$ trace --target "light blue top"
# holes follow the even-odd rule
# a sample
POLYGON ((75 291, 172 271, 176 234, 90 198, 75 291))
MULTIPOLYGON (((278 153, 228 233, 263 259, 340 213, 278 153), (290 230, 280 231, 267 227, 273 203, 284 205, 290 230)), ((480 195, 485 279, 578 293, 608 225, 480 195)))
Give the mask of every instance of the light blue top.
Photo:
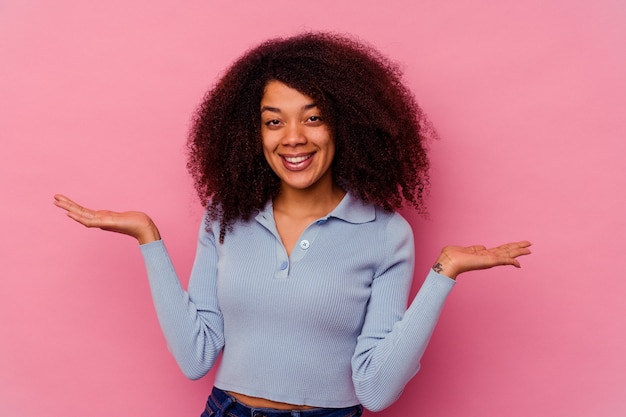
POLYGON ((307 226, 289 257, 276 230, 271 203, 251 221, 236 223, 232 232, 227 233, 223 244, 218 243, 219 227, 213 223, 207 232, 205 223, 201 226, 196 256, 187 292, 183 291, 162 240, 141 245, 158 317, 170 349, 185 375, 192 379, 200 378, 210 370, 221 350, 224 354, 214 384, 221 389, 282 402, 323 407, 345 407, 361 403, 365 408, 375 411, 385 408, 397 399, 405 385, 416 372, 445 300, 455 281, 431 270, 415 299, 406 310, 413 273, 414 248, 412 230, 402 215, 388 212, 347 195, 332 212, 307 226))

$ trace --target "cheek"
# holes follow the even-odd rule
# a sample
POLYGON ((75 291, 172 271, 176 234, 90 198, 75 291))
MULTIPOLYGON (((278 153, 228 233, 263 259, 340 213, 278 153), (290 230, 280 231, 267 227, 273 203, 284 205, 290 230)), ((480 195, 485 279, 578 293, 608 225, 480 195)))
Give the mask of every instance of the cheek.
POLYGON ((275 146, 272 145, 272 143, 267 136, 263 136, 261 142, 261 150, 263 154, 265 160, 268 164, 274 170, 273 166, 275 165, 276 161, 274 160, 275 156, 274 152, 275 146))
POLYGON ((263 150, 263 154, 266 162, 271 166, 272 164, 272 154, 264 145, 263 150))
POLYGON ((324 145, 329 155, 330 159, 333 159, 335 154, 336 147, 335 142, 333 137, 329 135, 327 135, 325 139, 325 145, 324 145))
POLYGON ((272 138, 271 134, 265 132, 261 134, 261 146, 263 151, 267 156, 267 153, 272 151, 274 147, 272 138))

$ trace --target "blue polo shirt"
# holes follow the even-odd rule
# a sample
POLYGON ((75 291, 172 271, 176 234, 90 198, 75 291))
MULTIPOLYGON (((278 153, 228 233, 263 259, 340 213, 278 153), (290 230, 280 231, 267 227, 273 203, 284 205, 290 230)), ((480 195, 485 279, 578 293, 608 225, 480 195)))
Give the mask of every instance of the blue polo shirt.
POLYGON ((219 245, 219 224, 201 224, 196 256, 187 292, 182 288, 162 240, 140 246, 146 265, 156 310, 170 350, 187 377, 194 379, 204 376, 212 367, 221 351, 223 356, 215 381, 217 388, 275 401, 320 407, 345 407, 358 404, 375 411, 385 408, 398 398, 405 385, 419 369, 419 362, 454 281, 431 270, 414 300, 407 306, 413 274, 414 247, 411 227, 402 216, 362 202, 348 193, 331 213, 311 223, 304 231, 288 257, 276 228, 271 202, 249 222, 237 222, 219 245))

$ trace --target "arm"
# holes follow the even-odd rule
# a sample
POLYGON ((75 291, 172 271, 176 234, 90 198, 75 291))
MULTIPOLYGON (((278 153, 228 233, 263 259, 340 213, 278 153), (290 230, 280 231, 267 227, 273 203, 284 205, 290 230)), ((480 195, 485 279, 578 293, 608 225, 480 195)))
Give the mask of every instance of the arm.
POLYGON ((169 347, 184 374, 191 379, 200 378, 210 370, 224 344, 222 316, 218 306, 215 281, 217 260, 212 234, 206 232, 203 224, 200 233, 195 260, 189 284, 189 292, 184 291, 156 226, 147 214, 135 211, 117 212, 105 210, 92 210, 81 206, 65 196, 55 195, 55 205, 65 210, 70 218, 89 228, 97 228, 127 235, 137 239, 145 262, 153 300, 159 321, 169 347))
POLYGON ((156 241, 139 246, 145 262, 153 300, 159 321, 170 351, 173 355, 185 376, 191 379, 198 379, 205 375, 213 366, 224 344, 223 327, 223 318, 218 304, 216 280, 217 270, 217 255, 215 250, 213 234, 206 231, 202 221, 196 252, 196 256, 190 278, 188 292, 184 291, 162 241, 156 241))
POLYGON ((378 268, 371 284, 371 293, 367 308, 365 319, 352 361, 353 381, 357 396, 364 407, 372 411, 379 411, 389 406, 399 397, 408 381, 418 372, 421 358, 429 341, 445 301, 455 282, 449 278, 431 271, 409 308, 406 308, 413 275, 414 244, 411 228, 402 217, 396 216, 388 225, 380 245, 381 254, 378 268))
POLYGON ((406 311, 405 309, 413 272, 413 241, 410 227, 396 222, 390 225, 386 234, 387 241, 380 247, 385 249, 384 258, 372 283, 371 296, 368 306, 364 325, 352 360, 353 380, 357 395, 364 406, 372 411, 379 411, 391 405, 400 395, 406 384, 419 370, 421 358, 427 346, 446 299, 454 284, 454 280, 460 273, 500 265, 520 266, 515 257, 530 253, 527 242, 513 243, 489 250, 479 246, 464 248, 452 246, 444 248, 435 265, 436 270, 431 270, 418 293, 406 311))

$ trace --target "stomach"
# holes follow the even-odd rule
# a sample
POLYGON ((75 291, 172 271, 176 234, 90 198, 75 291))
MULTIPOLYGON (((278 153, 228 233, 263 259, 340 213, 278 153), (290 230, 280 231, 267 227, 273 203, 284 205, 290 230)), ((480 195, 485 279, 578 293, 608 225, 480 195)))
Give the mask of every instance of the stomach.
POLYGON ((286 403, 278 402, 262 398, 257 397, 253 397, 238 393, 230 391, 227 392, 232 396, 238 401, 244 405, 253 408, 268 408, 280 410, 304 410, 316 408, 311 406, 290 404, 286 403))

